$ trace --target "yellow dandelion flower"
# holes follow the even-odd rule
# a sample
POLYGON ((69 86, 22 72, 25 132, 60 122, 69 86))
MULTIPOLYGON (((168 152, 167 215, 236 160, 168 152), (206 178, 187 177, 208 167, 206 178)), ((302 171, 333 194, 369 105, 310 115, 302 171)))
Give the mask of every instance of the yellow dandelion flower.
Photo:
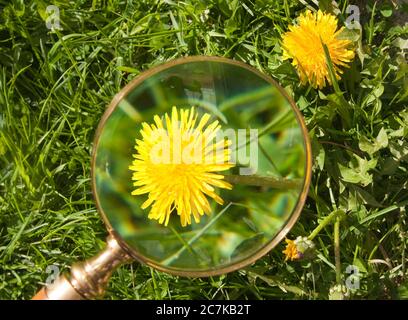
POLYGON ((176 212, 180 216, 181 226, 191 225, 191 215, 197 224, 200 220, 200 216, 211 213, 210 204, 207 197, 214 199, 219 204, 223 205, 223 200, 216 192, 215 187, 227 189, 232 189, 232 185, 224 181, 224 176, 214 172, 227 170, 234 166, 230 161, 230 141, 223 138, 219 142, 213 143, 221 127, 218 121, 209 122, 211 116, 205 112, 200 118, 194 108, 177 110, 174 106, 170 117, 166 112, 164 119, 155 114, 154 119, 154 124, 142 123, 141 135, 142 139, 137 139, 135 148, 137 152, 129 169, 133 171, 132 179, 136 188, 131 195, 148 194, 148 198, 142 205, 142 209, 151 208, 147 218, 157 220, 161 224, 167 225, 172 212, 176 212))
POLYGON ((294 241, 295 240, 285 239, 285 242, 288 244, 283 252, 285 255, 285 261, 289 260, 293 261, 298 259, 298 252, 297 247, 294 241))
POLYGON ((285 261, 290 260, 292 261, 312 258, 314 255, 314 251, 315 247, 314 243, 310 239, 306 237, 298 236, 295 240, 285 239, 287 246, 283 252, 285 255, 285 261))
POLYGON ((355 56, 354 50, 350 49, 352 41, 344 39, 340 39, 340 35, 343 31, 344 27, 338 28, 338 20, 334 15, 324 13, 320 10, 316 13, 307 11, 299 17, 297 25, 290 26, 288 31, 283 36, 283 60, 292 59, 292 64, 297 70, 302 84, 310 83, 315 88, 323 88, 326 84, 326 79, 330 85, 331 81, 326 61, 326 57, 322 43, 327 46, 334 69, 336 78, 340 79, 339 74, 343 73, 340 67, 345 67, 355 56))

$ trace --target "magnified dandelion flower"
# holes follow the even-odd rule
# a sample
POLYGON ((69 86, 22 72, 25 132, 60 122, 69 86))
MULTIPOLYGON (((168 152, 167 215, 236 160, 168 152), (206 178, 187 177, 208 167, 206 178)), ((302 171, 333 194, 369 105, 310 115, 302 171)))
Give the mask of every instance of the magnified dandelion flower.
POLYGON ((226 189, 232 189, 232 185, 224 181, 224 176, 215 172, 227 170, 234 166, 230 161, 230 147, 231 141, 223 138, 213 143, 221 127, 218 121, 209 122, 211 116, 205 112, 200 119, 194 108, 177 110, 174 106, 170 117, 166 112, 164 119, 155 114, 154 119, 154 124, 142 123, 141 140, 137 139, 135 148, 137 152, 129 169, 133 171, 132 179, 136 188, 131 195, 148 194, 148 198, 142 205, 142 209, 151 208, 147 218, 157 220, 161 224, 168 225, 170 216, 174 211, 180 216, 181 226, 191 225, 192 215, 196 223, 200 222, 200 217, 211 212, 210 204, 207 197, 214 199, 219 204, 223 205, 223 200, 216 192, 215 187, 226 189))
POLYGON ((327 46, 334 70, 336 78, 340 79, 339 74, 343 73, 340 67, 346 67, 349 62, 353 59, 355 55, 354 51, 350 47, 352 41, 344 39, 340 39, 340 35, 343 31, 344 27, 338 28, 338 20, 334 15, 324 13, 320 10, 316 13, 307 11, 299 17, 297 25, 290 26, 288 31, 283 36, 283 60, 292 59, 292 65, 296 68, 301 80, 302 84, 310 83, 315 88, 323 88, 326 84, 326 80, 331 85, 331 81, 324 51, 322 43, 327 46))

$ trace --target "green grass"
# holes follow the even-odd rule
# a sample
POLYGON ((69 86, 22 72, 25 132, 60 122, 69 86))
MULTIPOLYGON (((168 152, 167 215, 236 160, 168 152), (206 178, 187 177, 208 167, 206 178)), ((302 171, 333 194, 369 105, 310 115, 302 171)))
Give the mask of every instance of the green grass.
MULTIPOLYGON (((90 157, 95 129, 108 103, 122 87, 141 72, 171 59, 189 55, 217 55, 244 61, 278 80, 294 98, 305 117, 312 141, 314 154, 313 178, 308 199, 300 219, 288 237, 307 236, 332 212, 339 210, 345 213, 334 223, 328 223, 315 238, 316 255, 312 260, 286 263, 282 254, 283 243, 249 268, 223 276, 199 279, 174 277, 135 263, 121 268, 112 276, 106 299, 328 299, 330 287, 347 280, 347 265, 356 265, 360 270, 360 289, 350 292, 350 298, 408 298, 407 260, 408 150, 408 66, 406 61, 408 29, 402 25, 407 19, 407 6, 387 1, 357 1, 361 12, 362 32, 352 32, 359 54, 336 87, 319 90, 299 85, 298 77, 290 64, 281 60, 280 36, 305 8, 304 2, 315 8, 313 1, 277 0, 255 0, 159 1, 155 0, 123 1, 112 0, 74 1, 53 1, 61 10, 61 31, 49 32, 45 23, 46 0, 0 1, 0 299, 29 299, 53 272, 52 264, 66 271, 73 262, 88 258, 103 247, 106 232, 93 203, 90 184, 90 157), (335 260, 335 242, 338 254, 335 260)), ((349 1, 338 1, 342 19, 347 18, 346 9, 349 1)), ((320 1, 321 6, 329 10, 331 1, 320 1)))

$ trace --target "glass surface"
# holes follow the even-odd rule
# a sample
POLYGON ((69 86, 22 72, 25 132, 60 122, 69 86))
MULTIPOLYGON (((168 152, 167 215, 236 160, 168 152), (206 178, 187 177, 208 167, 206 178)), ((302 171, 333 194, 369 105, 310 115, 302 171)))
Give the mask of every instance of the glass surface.
MULTIPOLYGON (((96 146, 94 174, 95 178, 95 188, 100 208, 115 230, 126 243, 138 253, 161 267, 185 271, 202 271, 223 268, 248 258, 271 241, 284 226, 294 211, 304 184, 306 165, 306 149, 301 127, 289 102, 275 86, 253 71, 240 65, 221 61, 186 61, 153 74, 133 88, 117 105, 105 123, 96 146), (170 116, 173 105, 180 109, 194 107, 200 114, 207 113, 212 114, 212 120, 218 119, 223 129, 257 129, 258 137, 252 156, 256 151, 257 163, 251 163, 238 159, 235 167, 219 173, 230 177, 233 186, 233 190, 215 189, 224 201, 222 206, 207 196, 213 213, 202 217, 200 222, 182 228, 179 216, 173 211, 167 227, 147 218, 150 208, 141 209, 141 205, 147 198, 147 194, 136 196, 130 194, 134 189, 130 167, 135 151, 135 139, 141 139, 141 122, 154 123, 153 116, 157 114, 161 117, 167 112, 170 116), (248 167, 252 166, 252 174, 241 175, 239 169, 248 167)), ((237 143, 236 149, 242 149, 249 155, 252 143, 237 143)))

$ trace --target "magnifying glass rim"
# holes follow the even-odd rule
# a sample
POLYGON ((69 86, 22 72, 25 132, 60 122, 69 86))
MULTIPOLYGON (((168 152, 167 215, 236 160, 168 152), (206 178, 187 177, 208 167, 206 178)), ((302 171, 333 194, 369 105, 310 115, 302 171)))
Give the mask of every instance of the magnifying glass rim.
POLYGON ((311 180, 312 162, 312 154, 310 141, 307 128, 302 115, 298 109, 294 101, 286 92, 275 80, 243 62, 238 61, 222 57, 208 56, 190 56, 172 60, 150 69, 143 72, 124 87, 112 100, 100 121, 97 128, 94 139, 91 164, 91 180, 93 197, 95 201, 97 209, 103 220, 109 233, 116 239, 124 250, 136 260, 160 271, 179 276, 198 277, 206 277, 224 274, 235 271, 251 264, 266 254, 279 244, 299 218, 307 196, 311 180), (96 153, 103 128, 106 122, 121 100, 129 94, 133 89, 139 85, 149 77, 165 70, 181 64, 191 63, 193 62, 219 62, 241 67, 257 75, 278 89, 281 94, 285 97, 290 104, 295 115, 302 132, 303 142, 306 150, 305 175, 303 187, 294 210, 284 226, 274 238, 247 258, 240 260, 229 265, 207 270, 182 270, 172 267, 166 267, 157 263, 153 260, 146 257, 139 253, 128 245, 114 229, 110 223, 100 203, 96 189, 96 179, 95 175, 96 153))

